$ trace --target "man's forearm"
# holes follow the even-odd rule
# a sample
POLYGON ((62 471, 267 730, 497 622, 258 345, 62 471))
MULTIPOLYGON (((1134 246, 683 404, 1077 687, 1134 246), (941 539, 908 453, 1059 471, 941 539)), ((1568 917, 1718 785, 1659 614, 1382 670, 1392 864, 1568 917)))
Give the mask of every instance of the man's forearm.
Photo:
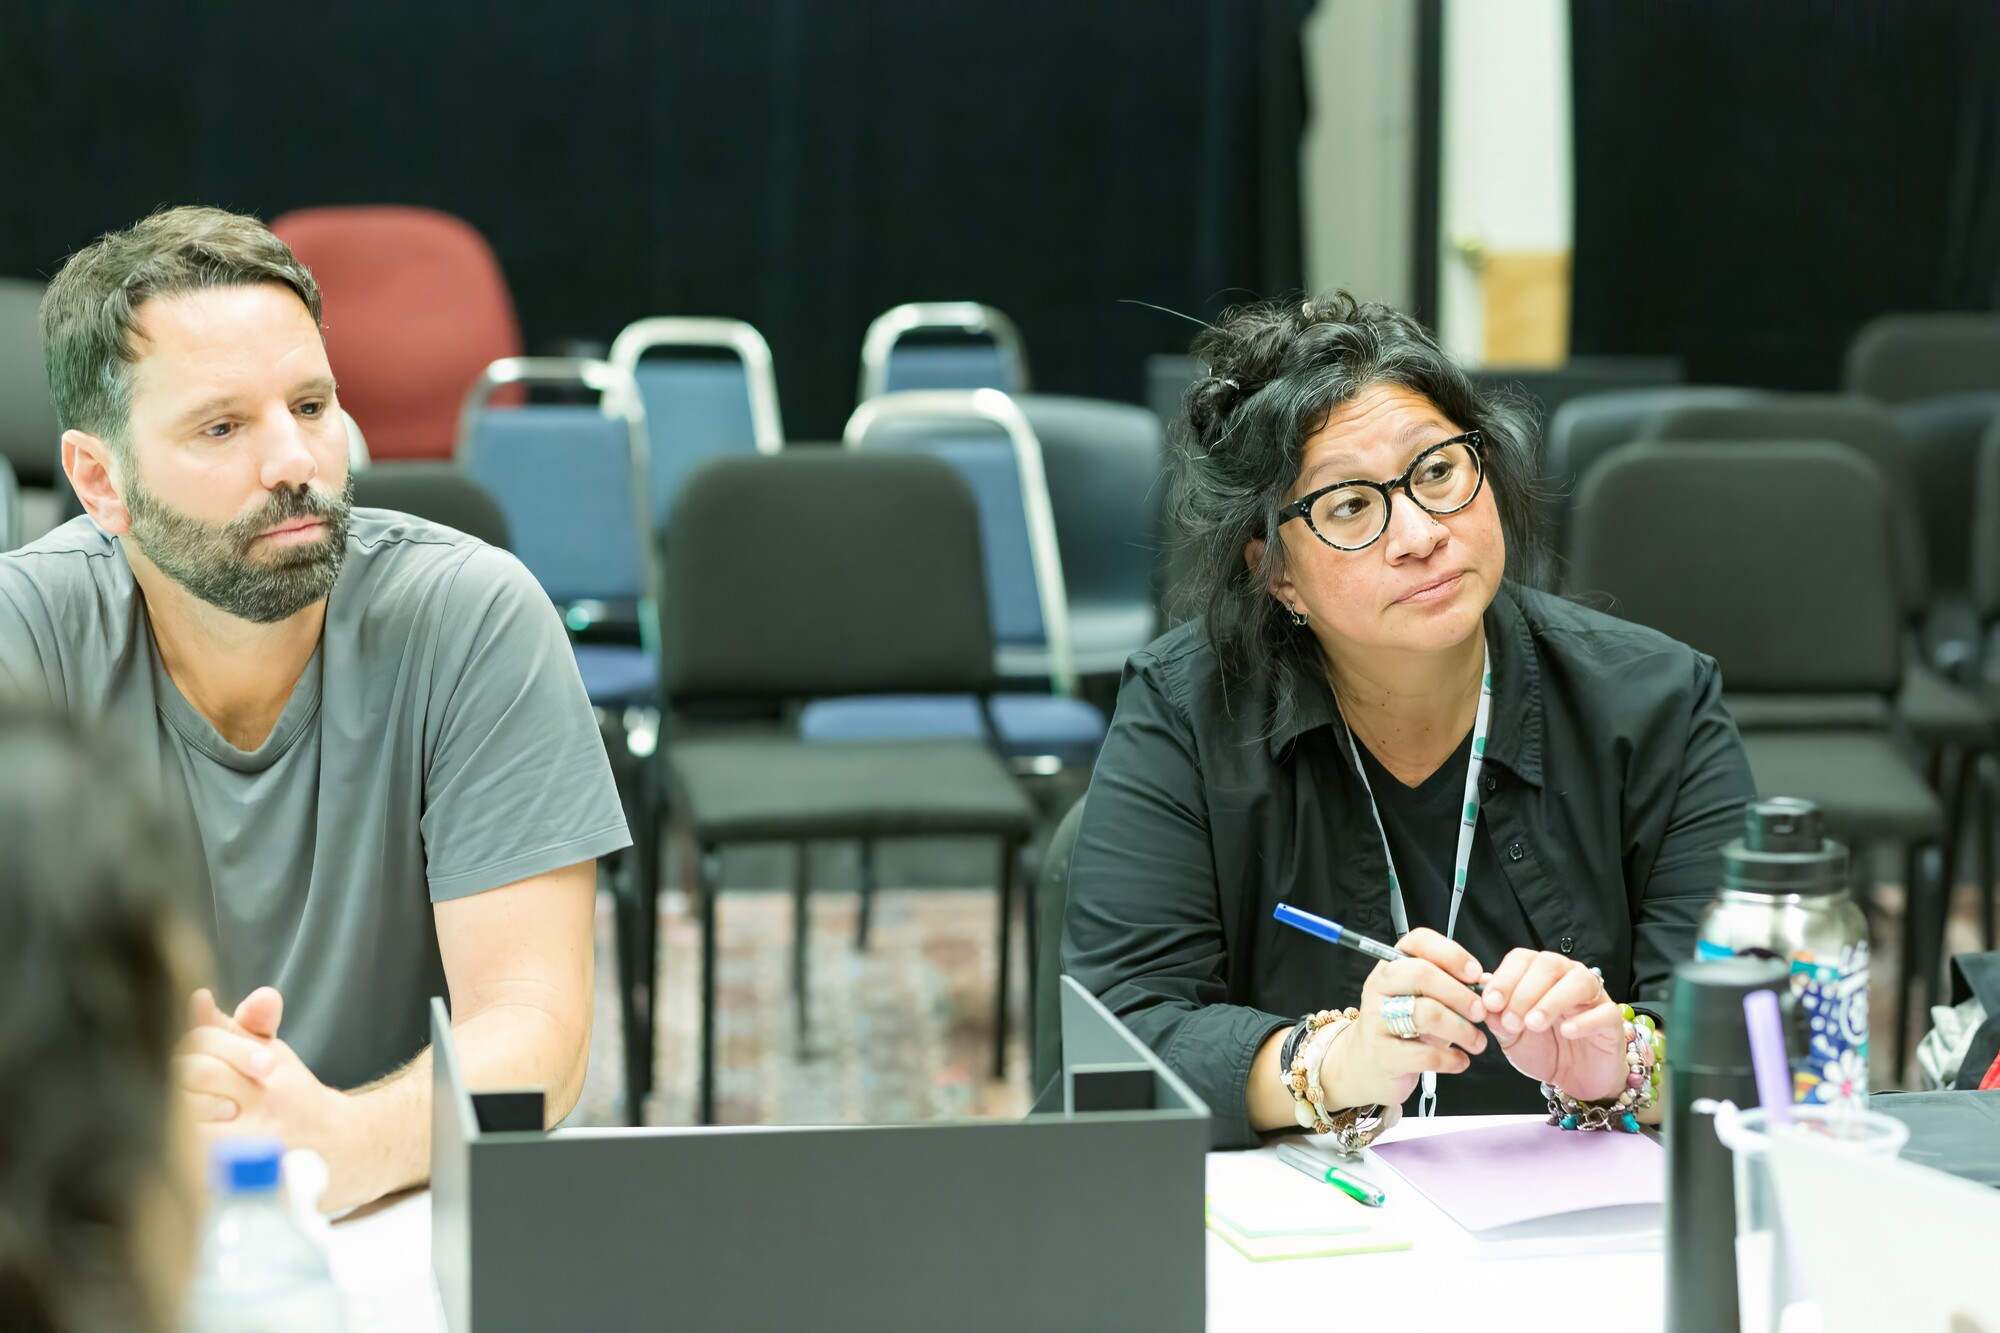
MULTIPOLYGON (((335 1148, 331 1185, 322 1206, 330 1211, 353 1206, 424 1182, 429 1176, 432 1056, 428 1048, 396 1073, 347 1094, 346 1123, 335 1148)), ((588 1059, 589 1013, 579 1022, 566 1022, 533 1005, 496 1004, 453 1025, 453 1040, 466 1084, 473 1089, 536 1087, 545 1090, 545 1121, 551 1126, 568 1114, 579 1097, 588 1059)))

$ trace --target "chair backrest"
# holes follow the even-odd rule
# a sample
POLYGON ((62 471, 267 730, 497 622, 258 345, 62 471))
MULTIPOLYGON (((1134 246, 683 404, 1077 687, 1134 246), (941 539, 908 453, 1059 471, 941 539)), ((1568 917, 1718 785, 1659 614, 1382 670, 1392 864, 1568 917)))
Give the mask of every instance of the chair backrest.
POLYGON ((1557 550, 1563 549, 1578 489, 1592 468, 1612 449, 1641 437, 1647 424, 1657 415, 1687 405, 1736 403, 1755 399, 1757 391, 1717 386, 1667 386, 1636 388, 1589 394, 1566 401, 1548 420, 1544 439, 1543 476, 1553 499, 1551 539, 1557 550))
POLYGON ((521 339, 509 291, 490 247, 470 224, 446 214, 418 207, 317 207, 284 215, 271 225, 321 283, 327 351, 345 407, 366 424, 374 459, 449 458, 465 396, 484 368, 496 360, 520 356, 521 339))
POLYGON ((464 470, 454 464, 419 460, 380 464, 354 475, 354 504, 404 513, 464 532, 500 549, 512 549, 505 516, 492 496, 464 470))
POLYGON ((1570 541, 1571 585, 1578 594, 1609 594, 1612 614, 1658 629, 1716 658, 1733 693, 1894 693, 1901 680, 1899 609, 1891 559, 1891 523, 1880 478, 1869 461, 1850 448, 1832 443, 1758 442, 1631 444, 1612 451, 1584 478, 1570 541))
POLYGON ((875 318, 864 337, 859 398, 863 403, 884 393, 926 390, 968 390, 986 388, 1020 394, 1029 390, 1026 356, 1017 328, 1002 311, 974 302, 931 302, 900 305, 875 318))
POLYGON ((1911 446, 1892 415, 1879 403, 1856 395, 1771 395, 1743 403, 1682 406, 1662 414, 1647 424, 1643 437, 1665 441, 1825 441, 1853 447, 1873 464, 1886 486, 1886 497, 1894 523, 1899 595, 1906 614, 1916 615, 1930 602, 1930 585, 1917 499, 1918 474, 1911 446))
POLYGON ((1182 415, 1186 395, 1192 383, 1204 373, 1204 365, 1193 357, 1177 354, 1155 354, 1147 357, 1145 363, 1145 404, 1168 427, 1182 415))
POLYGON ((1068 608, 1118 604, 1151 604, 1163 543, 1164 491, 1163 425, 1153 412, 1134 405, 1079 398, 1030 395, 1015 399, 1040 445, 1068 608))
POLYGON ((1981 623, 1990 625, 2000 619, 2000 415, 1989 424, 1981 442, 1975 474, 1973 559, 1969 587, 1981 623))
POLYGON ((342 414, 348 441, 349 467, 351 471, 357 473, 370 467, 373 460, 364 435, 354 418, 343 410, 342 414))
POLYGON ((714 458, 692 473, 679 493, 661 547, 662 683, 669 704, 787 700, 855 694, 977 693, 992 684, 993 660, 975 502, 964 480, 945 462, 927 457, 794 449, 777 454, 714 458))
POLYGON ((39 488, 52 487, 59 464, 61 430, 49 394, 39 332, 39 304, 46 285, 30 279, 0 277, 0 458, 12 464, 19 483, 39 488))
POLYGON ((784 444, 771 352, 762 335, 750 324, 733 319, 662 317, 639 320, 625 328, 614 341, 608 359, 633 377, 642 398, 650 443, 650 471, 654 525, 663 531, 675 496, 689 474, 709 458, 730 454, 777 452, 784 444))
POLYGON ((950 463, 963 475, 977 500, 993 637, 997 646, 1046 648, 1053 686, 1058 693, 1074 694, 1075 684, 1064 572, 1040 442, 1016 400, 994 390, 916 392, 881 396, 863 403, 849 420, 843 439, 846 449, 929 453, 950 463))
POLYGON ((1039 1092, 1060 1072, 1062 1050, 1060 1004, 1061 976, 1061 946, 1069 884, 1069 870, 1087 797, 1079 797, 1055 828, 1040 863, 1036 902, 1038 933, 1035 1016, 1031 1092, 1039 1092))
POLYGON ((11 550, 22 543, 23 524, 18 484, 12 467, 5 455, 0 455, 0 554, 11 550))
POLYGON ((1992 422, 2000 419, 2000 391, 1954 394, 1905 402, 1893 408, 1893 415, 1911 446, 1918 504, 1932 588, 1957 591, 1967 588, 1972 569, 1975 514, 1971 496, 1963 480, 1979 467, 1981 442, 1992 422))
POLYGON ((1847 351, 1844 386, 1849 391, 1894 403, 1963 392, 2000 390, 2000 313, 1887 314, 1869 322, 1855 336, 1847 351))
POLYGON ((651 603, 650 510, 645 500, 647 439, 637 391, 628 375, 605 362, 570 358, 514 358, 497 362, 480 375, 465 402, 458 441, 458 464, 491 494, 505 518, 515 552, 559 606, 589 601, 651 603), (599 405, 554 404, 496 407, 489 400, 497 389, 515 384, 582 388, 600 393, 599 405))
POLYGON ((1637 389, 1678 386, 1685 382, 1684 366, 1677 358, 1646 356, 1575 356, 1561 365, 1544 367, 1489 366, 1467 371, 1476 384, 1487 394, 1502 394, 1529 401, 1545 425, 1566 402, 1586 396, 1637 389))

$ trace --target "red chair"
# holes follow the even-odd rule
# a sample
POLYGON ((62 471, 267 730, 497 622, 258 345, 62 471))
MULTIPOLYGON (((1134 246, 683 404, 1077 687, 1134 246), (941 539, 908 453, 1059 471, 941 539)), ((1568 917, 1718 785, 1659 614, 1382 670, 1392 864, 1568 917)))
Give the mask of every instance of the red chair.
POLYGON ((417 207, 355 206, 305 209, 278 217, 271 228, 316 276, 322 288, 327 347, 343 406, 365 429, 371 455, 378 460, 451 458, 465 396, 489 363, 522 353, 521 337, 510 294, 492 249, 471 225, 448 214, 417 207))

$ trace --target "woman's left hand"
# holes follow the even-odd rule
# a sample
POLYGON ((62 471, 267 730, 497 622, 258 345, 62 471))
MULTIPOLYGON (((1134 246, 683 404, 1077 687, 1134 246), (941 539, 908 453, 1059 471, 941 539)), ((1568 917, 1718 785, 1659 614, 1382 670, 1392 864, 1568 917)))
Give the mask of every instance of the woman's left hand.
POLYGON ((1615 1096, 1627 1085, 1626 1040, 1621 1006, 1610 998, 1597 975, 1578 961, 1560 954, 1518 949, 1511 951, 1485 984, 1481 998, 1488 1028, 1511 1064, 1526 1077, 1553 1085, 1579 1101, 1598 1101, 1615 1096))

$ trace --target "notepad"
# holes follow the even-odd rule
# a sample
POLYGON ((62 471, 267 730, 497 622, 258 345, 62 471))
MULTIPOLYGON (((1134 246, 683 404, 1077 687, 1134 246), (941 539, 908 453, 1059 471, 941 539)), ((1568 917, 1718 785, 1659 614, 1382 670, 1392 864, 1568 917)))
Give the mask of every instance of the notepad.
POLYGON ((1595 1230, 1616 1218, 1619 1232, 1658 1227, 1658 1211, 1664 1200, 1664 1153, 1658 1144, 1643 1135, 1615 1132, 1566 1132, 1544 1123, 1508 1123, 1378 1143, 1372 1152, 1475 1237, 1486 1238, 1554 1218, 1590 1213, 1585 1222, 1595 1230))
POLYGON ((1245 1257, 1257 1262, 1410 1249, 1408 1237, 1382 1228, 1374 1216, 1329 1188, 1321 1197, 1293 1188, 1231 1192, 1207 1198, 1207 1226, 1245 1257))

